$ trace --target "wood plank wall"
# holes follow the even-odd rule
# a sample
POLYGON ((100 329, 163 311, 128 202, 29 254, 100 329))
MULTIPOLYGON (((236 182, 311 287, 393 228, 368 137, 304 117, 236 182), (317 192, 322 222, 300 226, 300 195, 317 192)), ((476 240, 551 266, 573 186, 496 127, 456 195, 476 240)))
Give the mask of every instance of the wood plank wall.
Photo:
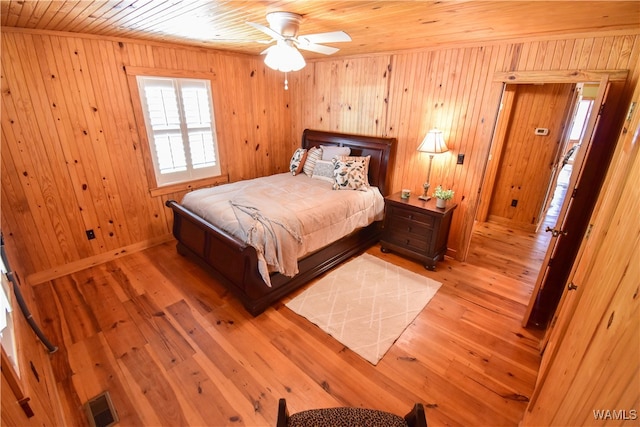
POLYGON ((428 156, 415 151, 429 128, 437 127, 443 131, 450 151, 434 158, 430 183, 454 189, 458 207, 454 215, 449 242, 450 253, 458 259, 464 259, 473 226, 478 197, 499 105, 502 84, 491 81, 495 72, 512 71, 537 71, 591 69, 630 69, 629 91, 633 91, 639 75, 640 39, 637 35, 585 38, 500 44, 404 53, 348 59, 324 60, 311 63, 301 73, 294 90, 299 92, 302 100, 295 112, 294 126, 343 131, 397 137, 398 141, 392 187, 393 192, 407 187, 419 194, 426 179, 428 156), (465 154, 464 165, 456 165, 457 154, 465 154))
MULTIPOLYGON (((2 426, 61 426, 65 424, 63 412, 61 408, 51 363, 52 358, 49 352, 36 336, 13 295, 12 299, 14 332, 17 351, 17 368, 5 366, 4 351, 3 347, 2 376, 2 382, 0 386, 2 398, 0 412, 2 426)), ((33 301, 33 288, 18 279, 18 285, 26 301, 33 301)), ((33 304, 28 303, 30 312, 37 314, 37 307, 33 304)))
POLYGON ((430 183, 455 189, 457 205, 449 242, 451 253, 462 260, 473 227, 475 210, 503 84, 492 82, 494 72, 520 70, 630 69, 631 89, 639 79, 640 38, 637 34, 500 44, 311 61, 302 71, 289 74, 289 92, 283 89, 284 76, 266 68, 260 59, 192 48, 47 32, 2 28, 2 218, 4 235, 24 266, 22 274, 63 271, 65 265, 87 259, 113 256, 128 248, 165 238, 170 232, 171 217, 163 204, 167 198, 181 198, 181 193, 154 198, 148 194, 137 130, 123 66, 153 67, 213 73, 218 134, 230 181, 284 171, 304 127, 399 138, 393 172, 393 191, 407 186, 417 193, 425 180, 428 157, 415 151, 427 130, 435 126, 444 132, 450 151, 435 158, 430 183), (85 229, 95 229, 97 239, 89 241, 85 236, 85 229), (464 165, 456 165, 456 154, 465 154, 464 165))
POLYGON ((151 67, 173 70, 211 73, 217 127, 224 167, 231 181, 284 171, 294 146, 299 146, 299 134, 292 135, 288 110, 290 92, 282 91, 281 75, 270 70, 257 58, 238 55, 226 55, 200 49, 68 36, 2 28, 2 228, 9 248, 14 248, 14 263, 20 263, 24 276, 44 271, 64 273, 64 265, 88 258, 121 253, 123 248, 151 244, 171 234, 172 217, 163 202, 170 198, 181 199, 182 192, 153 198, 149 193, 141 151, 142 136, 138 134, 124 66, 151 67), (88 241, 85 230, 93 229, 97 238, 88 241))

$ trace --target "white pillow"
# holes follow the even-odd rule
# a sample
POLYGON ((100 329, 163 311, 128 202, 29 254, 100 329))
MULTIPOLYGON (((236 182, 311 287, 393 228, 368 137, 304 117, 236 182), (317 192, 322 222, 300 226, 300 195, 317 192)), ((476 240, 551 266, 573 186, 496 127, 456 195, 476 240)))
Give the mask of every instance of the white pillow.
POLYGON ((312 176, 312 178, 317 179, 323 180, 334 184, 334 164, 332 161, 324 160, 318 160, 315 164, 312 176))
POLYGON ((321 145, 322 151, 322 160, 331 160, 337 156, 348 156, 350 153, 350 147, 327 146, 321 145))

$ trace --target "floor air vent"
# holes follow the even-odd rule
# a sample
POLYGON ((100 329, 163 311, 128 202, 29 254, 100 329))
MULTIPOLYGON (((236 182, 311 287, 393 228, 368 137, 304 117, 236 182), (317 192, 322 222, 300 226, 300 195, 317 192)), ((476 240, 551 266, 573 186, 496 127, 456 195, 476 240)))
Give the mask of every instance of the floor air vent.
POLYGON ((93 427, 108 427, 118 423, 118 417, 108 392, 105 392, 89 400, 85 405, 90 424, 93 427))

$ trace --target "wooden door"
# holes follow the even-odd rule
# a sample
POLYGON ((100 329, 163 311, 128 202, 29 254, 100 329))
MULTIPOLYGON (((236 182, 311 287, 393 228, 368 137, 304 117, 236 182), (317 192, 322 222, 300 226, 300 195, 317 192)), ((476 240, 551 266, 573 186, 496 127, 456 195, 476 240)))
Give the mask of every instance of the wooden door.
POLYGON ((624 92, 625 82, 610 82, 605 74, 600 81, 600 89, 593 108, 596 113, 590 117, 582 147, 575 162, 568 192, 560 212, 557 223, 552 231, 552 237, 529 304, 523 320, 523 326, 546 328, 558 306, 578 251, 581 240, 587 230, 588 222, 600 189, 615 147, 610 137, 613 132, 618 133, 625 114, 620 109, 627 96, 624 92))
MULTIPOLYGON (((607 191, 600 194, 591 220, 592 232, 582 240, 579 254, 571 274, 572 290, 565 290, 563 303, 543 358, 535 389, 521 425, 526 426, 551 425, 579 425, 604 424, 603 416, 609 418, 609 423, 624 425, 624 420, 631 421, 636 420, 640 389, 638 370, 640 358, 640 300, 638 296, 638 287, 640 248, 640 222, 636 219, 640 207, 640 191, 637 184, 640 179, 640 111, 636 111, 625 126, 606 178, 607 191)), ((640 85, 633 96, 637 101, 640 97, 640 85)))
POLYGON ((511 96, 509 113, 505 111, 507 120, 501 152, 497 154, 499 163, 488 210, 489 220, 532 231, 536 230, 543 216, 548 188, 552 178, 553 170, 566 127, 567 117, 572 105, 575 84, 556 84, 538 85, 514 85, 514 89, 508 88, 505 92, 511 96))

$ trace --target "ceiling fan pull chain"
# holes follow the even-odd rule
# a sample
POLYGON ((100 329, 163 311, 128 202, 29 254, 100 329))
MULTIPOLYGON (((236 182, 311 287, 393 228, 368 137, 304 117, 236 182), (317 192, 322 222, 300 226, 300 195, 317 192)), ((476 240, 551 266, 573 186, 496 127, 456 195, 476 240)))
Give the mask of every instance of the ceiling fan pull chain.
POLYGON ((287 76, 287 72, 284 73, 285 77, 284 84, 284 89, 287 90, 288 90, 288 83, 287 76))

